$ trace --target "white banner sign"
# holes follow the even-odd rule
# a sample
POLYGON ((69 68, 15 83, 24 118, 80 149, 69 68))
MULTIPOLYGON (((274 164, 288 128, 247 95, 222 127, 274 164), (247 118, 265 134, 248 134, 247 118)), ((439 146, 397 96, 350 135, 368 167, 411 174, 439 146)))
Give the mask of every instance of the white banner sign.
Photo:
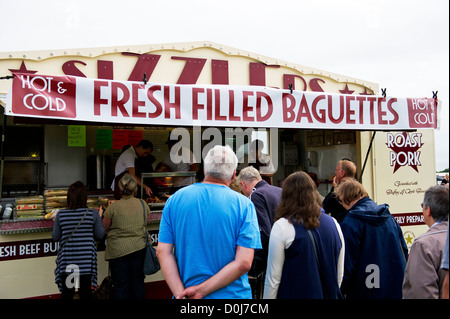
POLYGON ((143 125, 248 127, 322 129, 386 130, 406 130, 422 128, 438 128, 438 101, 431 98, 401 98, 366 95, 347 95, 313 92, 293 91, 255 86, 203 85, 178 85, 106 80, 67 76, 52 76, 16 73, 14 77, 12 88, 8 96, 7 115, 17 116, 73 120, 80 121, 143 125))

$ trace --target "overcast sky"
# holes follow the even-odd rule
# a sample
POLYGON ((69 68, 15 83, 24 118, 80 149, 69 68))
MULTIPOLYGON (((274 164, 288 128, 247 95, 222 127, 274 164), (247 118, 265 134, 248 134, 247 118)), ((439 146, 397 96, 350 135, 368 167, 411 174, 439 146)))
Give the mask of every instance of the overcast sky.
POLYGON ((188 0, 154 1, 78 0, 74 1, 56 0, 0 0, 1 23, 0 34, 0 52, 120 46, 199 41, 206 40, 294 63, 372 82, 378 83, 380 88, 387 88, 388 96, 405 97, 432 97, 432 91, 438 91, 438 97, 443 103, 440 131, 436 131, 436 170, 449 168, 449 0, 306 0, 285 1, 247 0, 188 0))

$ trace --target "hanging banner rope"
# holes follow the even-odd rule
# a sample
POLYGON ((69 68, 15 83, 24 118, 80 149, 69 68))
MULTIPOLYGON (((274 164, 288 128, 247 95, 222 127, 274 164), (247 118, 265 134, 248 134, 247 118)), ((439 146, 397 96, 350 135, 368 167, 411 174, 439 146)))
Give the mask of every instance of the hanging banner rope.
POLYGON ((179 85, 125 81, 102 80, 69 76, 56 76, 16 73, 8 97, 6 115, 17 116, 73 120, 80 121, 145 125, 201 126, 244 127, 262 127, 322 129, 385 130, 408 130, 422 128, 438 128, 438 112, 441 102, 431 98, 401 98, 365 95, 347 95, 285 90, 267 87, 253 86, 197 85, 179 85))

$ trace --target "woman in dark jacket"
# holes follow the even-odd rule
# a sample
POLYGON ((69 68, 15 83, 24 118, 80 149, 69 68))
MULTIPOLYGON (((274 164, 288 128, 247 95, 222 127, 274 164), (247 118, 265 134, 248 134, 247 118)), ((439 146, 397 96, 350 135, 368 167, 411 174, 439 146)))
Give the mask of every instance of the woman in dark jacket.
POLYGON ((87 208, 87 196, 85 186, 82 182, 78 181, 70 185, 67 194, 67 201, 68 209, 60 210, 56 216, 52 236, 55 241, 59 241, 59 249, 56 262, 57 264, 55 271, 55 282, 58 286, 61 292, 61 299, 72 299, 74 295, 77 282, 79 282, 79 287, 78 291, 81 299, 89 299, 91 296, 91 286, 97 287, 97 252, 95 240, 103 238, 104 232, 103 223, 97 210, 87 208))
POLYGON ((341 289, 343 294, 349 299, 402 299, 402 286, 405 268, 408 255, 408 249, 401 230, 395 218, 391 215, 387 204, 378 205, 370 199, 363 186, 355 180, 347 180, 336 187, 335 192, 342 204, 349 212, 340 225, 345 239, 345 262, 344 277, 341 289))

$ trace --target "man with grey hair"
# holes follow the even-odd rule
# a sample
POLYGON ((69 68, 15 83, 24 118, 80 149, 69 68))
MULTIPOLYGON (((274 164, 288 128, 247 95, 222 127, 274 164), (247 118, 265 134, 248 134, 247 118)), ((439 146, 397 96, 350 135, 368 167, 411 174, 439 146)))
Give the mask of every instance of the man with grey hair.
POLYGON ((202 183, 198 183, 182 188, 169 198, 164 208, 160 225, 159 238, 157 253, 165 279, 175 298, 243 298, 248 299, 252 297, 247 275, 252 263, 255 249, 261 249, 259 229, 254 205, 248 198, 230 189, 229 185, 234 178, 237 165, 237 157, 229 146, 215 146, 207 154, 204 160, 204 168, 205 178, 202 183))
POLYGON ((270 233, 274 220, 276 209, 280 201, 282 189, 279 187, 273 186, 264 181, 257 169, 251 166, 248 166, 240 171, 237 180, 240 187, 244 195, 250 198, 250 200, 254 203, 257 214, 261 237, 261 240, 263 248, 263 253, 261 257, 267 257, 267 246, 269 241, 270 233))
POLYGON ((447 236, 449 208, 449 188, 440 185, 436 185, 429 188, 425 193, 423 202, 421 205, 425 223, 431 228, 426 233, 416 238, 410 250, 410 254, 407 262, 403 284, 403 298, 408 299, 439 299, 441 296, 444 280, 446 274, 445 270, 441 268, 441 263, 447 236))
MULTIPOLYGON (((263 180, 258 170, 252 166, 249 166, 242 169, 239 173, 237 180, 243 194, 251 200, 255 206, 258 220, 262 246, 262 250, 256 250, 254 259, 250 273, 254 277, 259 278, 260 274, 264 279, 267 262, 269 239, 277 208, 281 198, 282 189, 279 187, 273 186, 263 180)), ((258 296, 260 294, 258 282, 252 286, 254 292, 254 296, 258 296)))

